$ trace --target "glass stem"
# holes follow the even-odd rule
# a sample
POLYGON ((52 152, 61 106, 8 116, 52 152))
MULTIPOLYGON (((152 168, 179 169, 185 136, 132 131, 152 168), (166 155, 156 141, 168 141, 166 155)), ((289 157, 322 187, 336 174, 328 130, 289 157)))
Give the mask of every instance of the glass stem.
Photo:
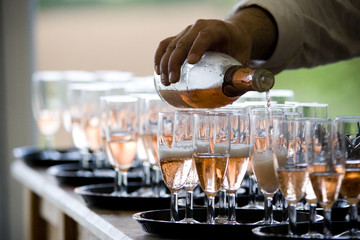
POLYGON ((222 188, 219 192, 219 217, 221 218, 223 218, 221 217, 226 218, 227 214, 227 210, 226 195, 226 190, 222 188))
POLYGON ((89 170, 90 168, 90 163, 89 154, 88 150, 84 148, 80 150, 81 156, 82 157, 81 160, 81 169, 85 170, 89 170))
POLYGON ((155 167, 153 168, 154 172, 154 192, 155 196, 160 197, 160 175, 161 173, 159 168, 157 167, 155 167))
POLYGON ((331 231, 331 208, 328 208, 324 209, 324 226, 323 233, 325 237, 326 238, 330 238, 332 234, 331 231))
POLYGON ((291 236, 295 236, 297 231, 297 219, 296 204, 292 203, 288 205, 289 222, 289 235, 291 236))
POLYGON ((210 196, 208 197, 207 212, 207 223, 210 224, 215 224, 215 198, 214 196, 210 196))
POLYGON ((151 184, 151 176, 150 163, 146 161, 144 163, 143 161, 144 175, 144 182, 145 186, 150 186, 151 184))
POLYGON ((265 212, 264 223, 267 224, 272 224, 273 222, 273 209, 272 205, 273 197, 271 196, 265 196, 264 207, 265 212))
POLYGON ((231 224, 236 224, 236 194, 232 192, 228 194, 228 223, 231 224))
POLYGON ((249 179, 249 206, 254 207, 255 207, 256 203, 255 186, 255 180, 253 176, 250 176, 249 179))
POLYGON ((193 192, 192 190, 188 190, 187 192, 186 190, 186 202, 185 215, 185 219, 192 219, 193 217, 193 192))
POLYGON ((119 169, 117 168, 115 168, 115 173, 114 186, 114 190, 113 194, 118 195, 120 195, 120 188, 121 190, 120 182, 120 178, 121 178, 119 169))
POLYGON ((357 235, 358 227, 357 229, 358 221, 358 209, 357 204, 352 204, 350 207, 350 232, 351 236, 357 236, 357 235))
POLYGON ((170 214, 171 222, 174 222, 179 221, 178 206, 178 193, 176 192, 172 192, 171 195, 171 199, 170 214))
POLYGON ((286 223, 289 217, 288 215, 289 213, 288 206, 289 208, 288 202, 283 195, 284 194, 281 194, 282 208, 282 223, 286 223))
POLYGON ((99 169, 103 168, 103 154, 102 150, 98 150, 98 152, 97 150, 95 154, 96 158, 96 162, 95 160, 96 166, 99 169))
POLYGON ((123 172, 116 168, 116 175, 115 182, 116 180, 115 189, 115 193, 119 196, 126 196, 127 194, 127 189, 128 183, 127 176, 127 172, 123 172))
POLYGON ((310 214, 309 228, 309 232, 310 236, 315 236, 317 232, 316 225, 315 226, 316 222, 316 212, 317 214, 316 209, 317 205, 315 204, 310 204, 309 212, 310 214))

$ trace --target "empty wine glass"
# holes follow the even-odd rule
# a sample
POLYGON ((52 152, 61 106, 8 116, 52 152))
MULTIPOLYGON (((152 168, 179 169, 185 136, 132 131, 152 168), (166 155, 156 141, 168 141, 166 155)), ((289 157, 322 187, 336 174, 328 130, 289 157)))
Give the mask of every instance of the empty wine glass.
POLYGON ((345 164, 345 174, 340 191, 344 199, 348 201, 350 208, 349 230, 337 235, 342 237, 359 238, 360 234, 358 228, 358 205, 360 193, 360 116, 342 116, 335 119, 338 132, 342 136, 341 140, 344 143, 340 145, 340 153, 343 151, 346 159, 345 164))
POLYGON ((226 171, 230 154, 230 141, 231 137, 230 128, 230 117, 228 113, 204 112, 202 113, 196 113, 194 121, 194 140, 193 144, 194 148, 194 158, 197 172, 201 188, 205 193, 207 197, 207 224, 215 224, 215 197, 222 185, 226 174, 226 171))
POLYGON ((289 235, 293 236, 297 234, 296 205, 303 197, 305 192, 306 182, 308 181, 307 162, 305 153, 306 149, 305 144, 305 131, 306 121, 300 120, 281 120, 275 119, 274 122, 273 150, 274 154, 274 166, 276 175, 278 179, 281 192, 288 203, 289 229, 289 235))
POLYGON ((283 118, 283 110, 279 108, 255 108, 251 110, 250 119, 250 149, 249 156, 251 160, 254 174, 257 180, 258 186, 265 198, 264 205, 265 214, 264 219, 258 222, 258 224, 270 224, 274 223, 273 214, 273 197, 279 186, 278 180, 275 174, 272 148, 273 132, 273 120, 283 118))
POLYGON ((313 102, 285 102, 285 104, 290 105, 292 104, 298 107, 298 112, 301 112, 303 116, 303 117, 310 118, 328 118, 328 104, 319 103, 313 102))
POLYGON ((61 119, 63 107, 63 92, 64 88, 63 83, 63 76, 61 72, 55 71, 38 71, 33 74, 32 79, 32 108, 34 117, 37 123, 38 128, 40 132, 45 138, 45 148, 50 149, 53 147, 53 139, 54 135, 59 129, 62 121, 61 119))
POLYGON ((164 181, 171 193, 171 201, 170 214, 172 222, 179 221, 178 208, 178 193, 183 187, 187 179, 192 166, 192 155, 193 153, 192 138, 188 139, 187 136, 189 126, 186 124, 193 123, 187 119, 189 117, 181 114, 175 114, 175 112, 159 112, 159 118, 157 140, 157 144, 161 171, 164 181))
POLYGON ((324 210, 324 223, 323 234, 326 238, 330 238, 332 236, 331 229, 331 209, 338 197, 345 171, 344 166, 345 162, 345 158, 340 155, 337 147, 339 142, 339 136, 337 131, 334 131, 334 125, 332 121, 328 119, 317 119, 313 120, 307 121, 306 134, 306 143, 309 165, 308 170, 313 189, 316 195, 319 204, 324 210))
POLYGON ((228 199, 228 220, 224 223, 234 225, 238 224, 236 220, 236 193, 240 188, 244 177, 246 172, 249 159, 249 151, 250 147, 249 142, 249 115, 233 112, 230 118, 231 139, 230 150, 230 155, 227 170, 223 184, 223 186, 227 193, 228 199))
POLYGON ((116 172, 115 185, 115 190, 112 195, 119 196, 128 196, 127 189, 128 184, 127 177, 127 173, 130 168, 131 167, 137 152, 137 146, 139 135, 139 121, 138 102, 138 98, 127 96, 114 96, 106 98, 106 139, 111 157, 109 159, 116 172))

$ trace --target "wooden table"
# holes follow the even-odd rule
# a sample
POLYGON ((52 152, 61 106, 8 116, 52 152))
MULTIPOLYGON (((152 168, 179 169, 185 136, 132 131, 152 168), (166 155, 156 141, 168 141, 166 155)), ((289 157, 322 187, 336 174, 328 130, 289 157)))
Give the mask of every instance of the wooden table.
POLYGON ((21 160, 15 160, 11 167, 12 176, 24 186, 26 193, 26 230, 28 239, 32 239, 36 240, 43 239, 84 239, 88 240, 97 239, 115 239, 119 240, 126 239, 152 240, 163 239, 155 235, 149 234, 143 231, 141 227, 132 217, 135 211, 113 211, 89 208, 85 203, 81 197, 74 193, 74 188, 70 187, 60 186, 54 177, 46 173, 46 168, 32 167, 29 166, 21 160))

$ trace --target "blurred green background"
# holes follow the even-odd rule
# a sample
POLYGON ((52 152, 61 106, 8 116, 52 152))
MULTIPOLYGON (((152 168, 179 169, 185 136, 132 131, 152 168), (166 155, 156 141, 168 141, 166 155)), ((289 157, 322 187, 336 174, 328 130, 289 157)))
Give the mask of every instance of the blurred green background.
POLYGON ((276 81, 274 89, 292 89, 295 93, 295 100, 303 102, 312 102, 327 103, 329 106, 329 117, 333 118, 342 115, 360 115, 360 80, 358 71, 360 70, 360 58, 355 58, 353 59, 308 69, 287 70, 280 73, 276 76, 276 81))
MULTIPOLYGON (((80 68, 85 70, 112 69, 119 69, 133 72, 137 75, 151 75, 153 70, 153 55, 158 43, 164 38, 175 34, 199 18, 223 18, 237 0, 80 0, 38 0, 39 12, 37 20, 38 29, 37 33, 38 69, 63 69, 80 68)), ((286 70, 277 75, 274 89, 289 89, 295 92, 295 101, 327 103, 329 107, 329 116, 333 118, 340 115, 360 115, 360 80, 357 72, 360 68, 360 58, 352 59, 310 69, 286 70)))

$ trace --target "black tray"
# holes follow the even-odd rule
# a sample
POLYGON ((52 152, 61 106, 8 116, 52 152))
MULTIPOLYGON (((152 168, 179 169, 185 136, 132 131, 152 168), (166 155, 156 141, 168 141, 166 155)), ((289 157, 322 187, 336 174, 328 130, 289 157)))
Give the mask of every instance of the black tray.
POLYGON ((23 159, 28 165, 33 166, 47 167, 52 166, 58 164, 71 163, 75 163, 80 161, 81 155, 78 149, 49 149, 45 150, 35 146, 24 146, 13 149, 13 154, 15 158, 23 159))
POLYGON ((75 188, 74 192, 83 197, 86 203, 89 207, 94 207, 103 209, 116 210, 137 210, 142 211, 152 209, 164 209, 169 208, 170 204, 170 196, 162 197, 145 197, 135 196, 131 194, 140 189, 142 186, 141 182, 128 182, 128 190, 129 196, 124 197, 114 196, 110 194, 114 191, 114 184, 97 184, 84 186, 75 188))
MULTIPOLYGON (((307 239, 300 236, 308 232, 309 225, 306 223, 299 223, 298 226, 298 231, 297 236, 288 236, 288 225, 274 226, 268 226, 258 227, 253 229, 253 233, 259 238, 265 240, 282 240, 280 239, 302 240, 307 239)), ((332 224, 332 232, 334 236, 348 230, 349 228, 349 222, 343 221, 333 221, 332 224)), ((324 223, 320 222, 316 224, 316 230, 322 234, 323 224, 324 223)), ((321 238, 322 240, 333 239, 351 239, 348 237, 339 237, 335 238, 321 238)), ((359 226, 360 228, 360 223, 359 226)))
MULTIPOLYGON (((264 211, 255 209, 236 209, 237 221, 242 224, 237 225, 217 224, 206 224, 206 208, 194 208, 194 218, 201 223, 191 224, 175 222, 170 222, 170 214, 169 210, 155 210, 137 213, 132 216, 141 226, 145 232, 159 235, 163 237, 178 238, 193 238, 197 239, 200 238, 215 239, 215 237, 219 237, 222 239, 255 239, 255 235, 252 233, 252 229, 259 226, 252 223, 262 220, 264 215, 264 211)), ((299 222, 307 221, 309 214, 301 212, 297 214, 299 222)), ((274 220, 281 220, 281 211, 274 210, 274 220)), ((180 219, 184 218, 184 209, 179 209, 179 215, 180 219)))
MULTIPOLYGON (((50 167, 46 170, 49 174, 55 177, 59 184, 74 186, 80 186, 92 184, 105 183, 114 183, 115 171, 110 168, 96 169, 93 163, 90 164, 91 167, 90 170, 82 170, 79 168, 80 164, 78 163, 71 164, 61 164, 50 167)), ((138 169, 132 168, 128 173, 128 181, 133 182, 141 182, 142 178, 141 177, 141 173, 138 169)))

